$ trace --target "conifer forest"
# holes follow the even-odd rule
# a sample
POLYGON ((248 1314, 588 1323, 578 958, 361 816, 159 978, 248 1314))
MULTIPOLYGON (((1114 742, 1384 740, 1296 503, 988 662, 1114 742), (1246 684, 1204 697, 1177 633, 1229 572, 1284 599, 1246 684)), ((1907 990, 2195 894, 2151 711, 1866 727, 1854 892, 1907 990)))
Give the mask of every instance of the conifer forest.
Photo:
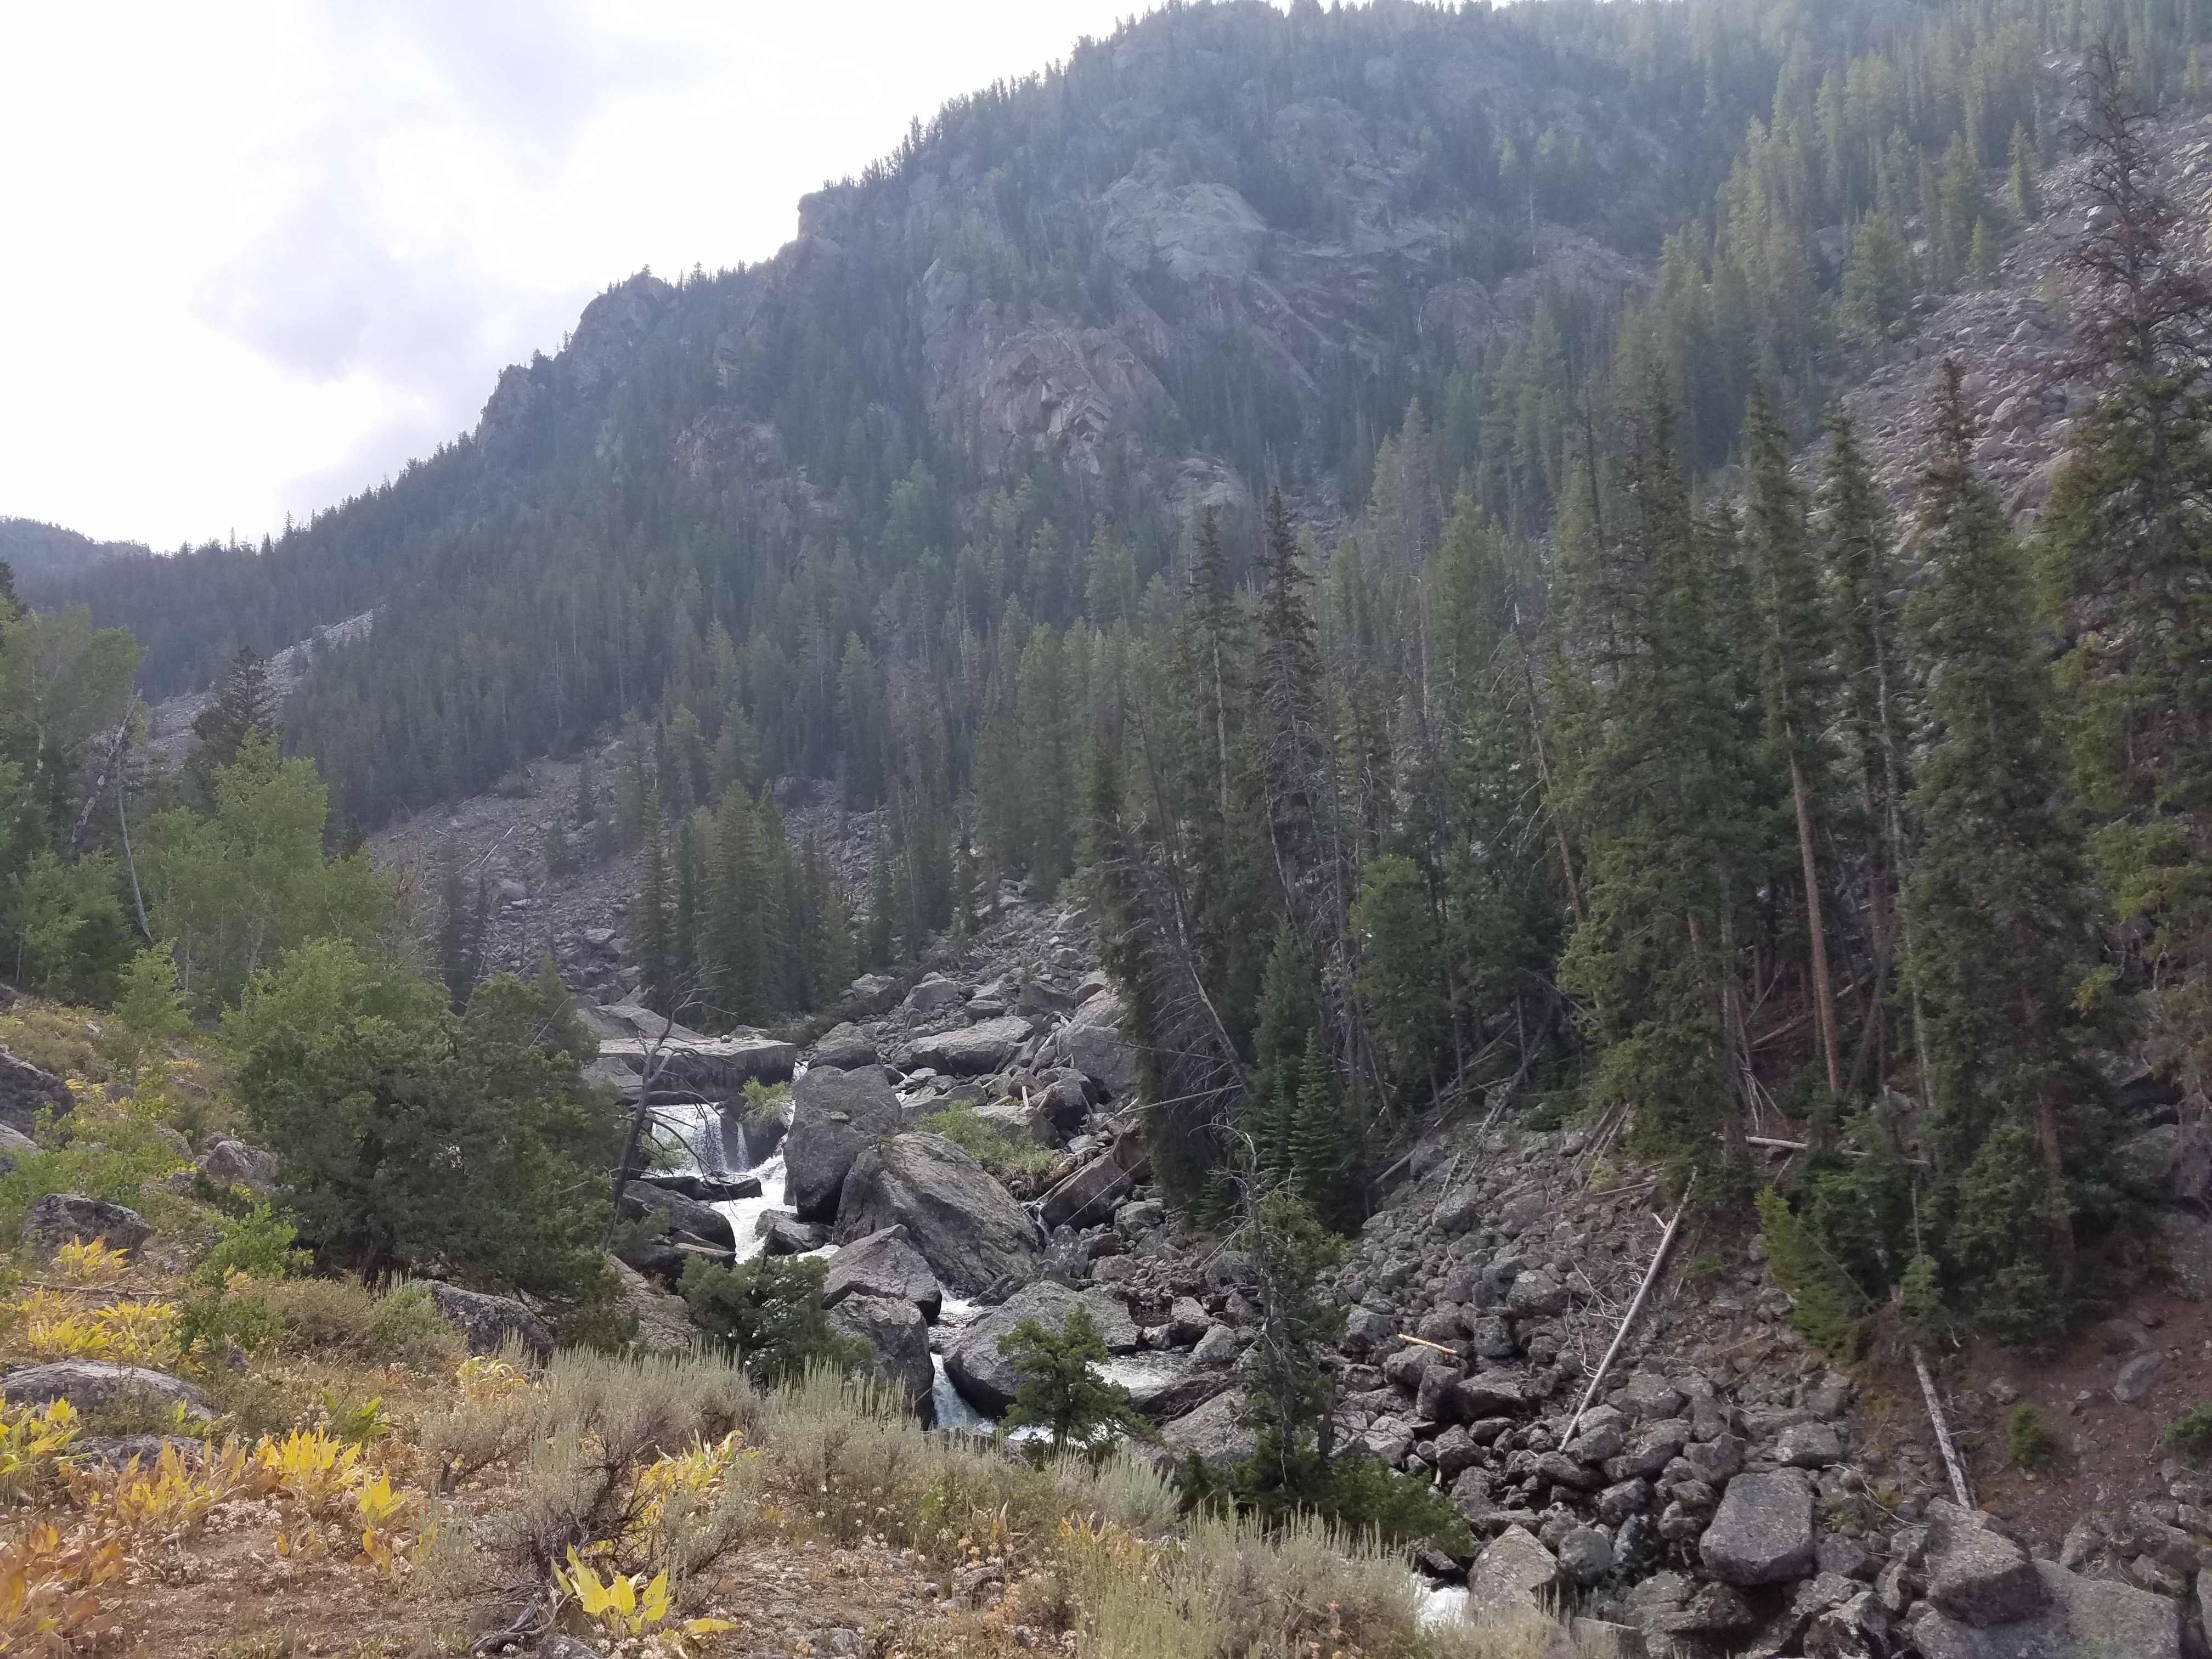
MULTIPOLYGON (((806 199, 799 241, 760 266, 623 281, 592 304, 563 351, 507 370, 472 434, 271 541, 24 568, 0 623, 0 970, 24 989, 110 996, 144 926, 175 945, 184 994, 213 1010, 291 941, 398 927, 357 848, 380 825, 485 793, 545 755, 584 762, 547 866, 635 860, 629 941, 647 1001, 700 1026, 767 1025, 831 1006, 851 981, 985 926, 1008 891, 1086 904, 1143 1060, 1144 1130, 1165 1197, 1203 1225, 1254 1170, 1297 1188, 1330 1228, 1355 1232, 1409 1125, 1499 1109, 1617 1127, 1697 1206, 1749 1209, 1771 1142, 1802 1146, 1785 1188, 1759 1200, 1803 1315, 1836 1340, 1881 1310, 2036 1349, 2093 1302, 2131 1212, 2113 1127, 2128 1102, 2204 1096, 2212 1045, 2212 272, 2159 147, 2205 106, 2208 0, 1738 0, 1341 8, 1175 5, 1030 78, 954 102, 873 169, 806 199), (2062 177, 2078 195, 2047 289, 2067 327, 2066 437, 2045 500, 2022 514, 1985 477, 1972 359, 1948 362, 1910 423, 1911 466, 1886 477, 1843 402, 1946 296, 1990 286, 2062 177), (214 687, 188 769, 162 775, 125 756, 133 702, 214 687), (280 698, 257 665, 319 629, 374 611, 280 698), (792 812, 824 801, 866 827, 858 878, 792 812), (1018 409, 1006 365, 1028 352, 1042 390, 1018 409)), ((470 894, 459 878, 425 901, 440 972, 465 995, 470 894)))

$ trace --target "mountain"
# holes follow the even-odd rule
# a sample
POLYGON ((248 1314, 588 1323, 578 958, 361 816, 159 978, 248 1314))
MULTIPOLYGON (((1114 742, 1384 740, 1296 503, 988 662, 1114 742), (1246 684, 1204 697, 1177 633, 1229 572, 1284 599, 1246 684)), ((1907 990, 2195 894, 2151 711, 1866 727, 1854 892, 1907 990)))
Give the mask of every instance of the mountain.
POLYGON ((505 371, 474 432, 268 547, 126 559, 26 584, 38 603, 78 599, 138 635, 152 695, 204 686, 241 643, 265 653, 374 608, 374 642, 337 653, 293 708, 293 732, 365 819, 468 793, 634 713, 654 722, 686 698, 709 744, 741 714, 763 776, 854 769, 835 689, 854 640, 883 678, 958 659, 963 631, 989 639, 1015 599, 1028 622, 1100 622, 1093 531, 1109 526, 1121 609, 1170 565, 1194 505, 1225 510, 1233 574, 1246 569, 1269 484, 1325 532, 1364 504, 1378 452, 1417 398, 1431 419, 1439 492, 1464 482, 1506 522, 1540 527, 1573 441, 1579 379, 1604 361, 1623 297, 1718 278, 1723 337, 1673 347, 1711 387, 1687 386, 1694 461, 1710 466, 1731 452, 1749 374, 1761 367, 1804 428, 1817 410, 1847 227, 1881 201, 1941 212, 1934 180, 1899 171, 1966 128, 1986 155, 2057 101, 2024 8, 1798 7, 1755 0, 1624 7, 1544 2, 1504 8, 1175 6, 1077 49, 1054 71, 957 101, 866 175, 805 199, 799 238, 764 265, 670 282, 641 272, 593 301, 561 352, 505 371))
POLYGON ((149 550, 143 543, 100 542, 64 527, 25 518, 0 518, 0 562, 7 562, 21 585, 32 587, 55 581, 67 581, 106 558, 146 555, 149 550))

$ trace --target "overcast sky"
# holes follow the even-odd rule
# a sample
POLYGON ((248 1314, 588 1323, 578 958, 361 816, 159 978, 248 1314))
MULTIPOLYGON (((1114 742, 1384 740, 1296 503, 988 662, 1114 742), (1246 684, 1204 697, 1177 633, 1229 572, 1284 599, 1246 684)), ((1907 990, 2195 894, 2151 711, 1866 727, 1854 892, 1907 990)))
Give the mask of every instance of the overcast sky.
POLYGON ((1079 36, 1103 36, 1144 0, 356 0, 126 4, 0 0, 0 513, 168 548, 233 533, 246 540, 368 485, 474 423, 501 366, 557 345, 589 296, 644 265, 669 275, 767 258, 794 233, 798 196, 864 167, 950 96, 1062 59, 1079 36))

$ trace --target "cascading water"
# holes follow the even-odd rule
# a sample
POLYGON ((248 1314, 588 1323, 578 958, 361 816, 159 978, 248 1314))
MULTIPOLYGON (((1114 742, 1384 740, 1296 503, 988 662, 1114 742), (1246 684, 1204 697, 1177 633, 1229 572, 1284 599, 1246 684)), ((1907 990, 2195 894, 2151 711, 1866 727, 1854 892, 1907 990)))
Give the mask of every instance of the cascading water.
POLYGON ((734 1167, 740 1172, 749 1170, 752 1166, 746 1132, 743 1122, 739 1121, 733 1126, 736 1138, 737 1163, 734 1167))

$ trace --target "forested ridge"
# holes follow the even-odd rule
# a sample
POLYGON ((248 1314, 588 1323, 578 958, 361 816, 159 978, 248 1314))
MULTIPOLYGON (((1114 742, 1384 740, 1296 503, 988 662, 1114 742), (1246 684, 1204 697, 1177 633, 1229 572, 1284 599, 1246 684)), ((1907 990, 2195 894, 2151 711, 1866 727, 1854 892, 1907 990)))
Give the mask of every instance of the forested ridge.
MULTIPOLYGON (((630 936, 651 1000, 690 1017, 755 1021, 831 1001, 851 969, 909 961, 1019 883, 1047 894, 1079 870, 1148 1063, 1148 1139, 1169 1191, 1203 1217, 1246 1168, 1296 1184, 1334 1226, 1356 1224, 1381 1152, 1428 1110, 1511 1101, 1619 1127, 1712 1205, 1749 1195, 1748 1136, 1805 1143, 1790 1190, 1761 1201, 1808 1328, 1839 1347, 1886 1309, 1927 1330, 1955 1316, 2034 1346, 2088 1296, 2130 1199, 2113 1146, 2131 1109, 2198 1094, 2207 1047, 2203 387, 2212 306, 2156 178, 2149 112, 2200 100, 2203 6, 1715 4, 1170 10, 1077 51, 1059 71, 954 105, 869 176, 809 199, 801 240, 762 268, 611 289, 560 356, 507 371, 474 435, 268 547, 118 561, 35 586, 9 636, 28 685, 67 652, 110 653, 82 717, 9 726, 20 864, 6 934, 18 976, 94 987, 129 939, 122 868, 76 817, 127 690, 170 690, 373 606, 372 636, 327 653, 285 712, 288 741, 331 781, 332 830, 488 787, 536 756, 616 742, 545 860, 641 852, 630 936), (2042 520, 2020 541, 1976 471, 1974 425, 1954 374, 1932 408, 1911 522, 1893 524, 1835 395, 1910 328, 1923 298, 1988 279, 2057 158, 2087 147, 2093 214, 2077 240, 2081 416, 2042 520), (880 813, 868 891, 842 894, 815 848, 788 844, 775 783, 799 778, 880 813)), ((172 884, 252 842, 253 788, 287 802, 295 895, 363 939, 389 924, 348 871, 301 853, 307 782, 259 745, 244 669, 211 765, 150 834, 172 884)), ((221 933, 179 957, 238 982, 263 945, 221 933)), ((165 939, 191 923, 173 884, 147 898, 165 939)))

